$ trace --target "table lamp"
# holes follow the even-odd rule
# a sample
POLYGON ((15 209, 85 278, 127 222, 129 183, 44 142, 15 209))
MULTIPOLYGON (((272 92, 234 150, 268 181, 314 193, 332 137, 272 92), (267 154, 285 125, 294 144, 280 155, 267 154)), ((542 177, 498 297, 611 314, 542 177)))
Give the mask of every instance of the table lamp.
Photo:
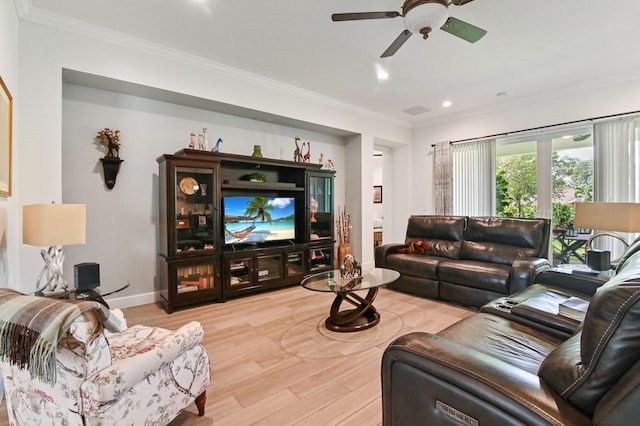
MULTIPOLYGON (((592 243, 594 239, 604 236, 609 236, 614 238, 620 240, 626 249, 629 245, 628 241, 622 236, 612 231, 633 233, 640 232, 640 203, 604 202, 591 202, 587 203, 576 203, 574 228, 588 228, 594 230, 594 234, 590 237, 585 246, 587 251, 591 250, 592 243), (595 230, 604 231, 595 233, 595 230)), ((617 263, 615 259, 612 263, 617 263)))
POLYGON ((86 235, 86 205, 82 204, 37 204, 23 206, 23 243, 34 246, 49 247, 40 251, 45 264, 37 279, 36 292, 41 292, 46 289, 52 292, 56 291, 59 287, 63 290, 67 289, 68 285, 63 275, 64 252, 62 245, 84 244, 86 235))

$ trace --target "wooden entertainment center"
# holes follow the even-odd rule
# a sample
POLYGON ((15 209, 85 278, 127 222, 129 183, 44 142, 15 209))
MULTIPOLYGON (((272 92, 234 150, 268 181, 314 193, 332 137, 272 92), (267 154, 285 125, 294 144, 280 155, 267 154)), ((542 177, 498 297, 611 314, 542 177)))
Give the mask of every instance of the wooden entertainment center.
POLYGON ((334 171, 322 169, 322 165, 248 156, 186 149, 159 157, 159 237, 158 273, 163 308, 169 313, 178 308, 214 301, 223 301, 228 297, 297 284, 308 274, 334 269, 334 203, 333 199, 334 171), (244 206, 240 212, 231 209, 238 204, 244 206))

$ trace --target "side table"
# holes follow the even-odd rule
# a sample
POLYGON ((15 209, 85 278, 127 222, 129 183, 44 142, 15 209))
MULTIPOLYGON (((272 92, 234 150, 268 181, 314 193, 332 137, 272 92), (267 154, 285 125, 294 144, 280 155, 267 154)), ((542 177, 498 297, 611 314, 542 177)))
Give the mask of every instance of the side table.
POLYGON ((96 301, 102 304, 108 309, 110 308, 108 304, 104 299, 104 297, 121 291, 129 287, 130 283, 127 284, 115 290, 102 295, 99 288, 88 290, 78 290, 74 288, 61 292, 35 292, 34 295, 36 296, 62 299, 66 299, 84 301, 96 301))

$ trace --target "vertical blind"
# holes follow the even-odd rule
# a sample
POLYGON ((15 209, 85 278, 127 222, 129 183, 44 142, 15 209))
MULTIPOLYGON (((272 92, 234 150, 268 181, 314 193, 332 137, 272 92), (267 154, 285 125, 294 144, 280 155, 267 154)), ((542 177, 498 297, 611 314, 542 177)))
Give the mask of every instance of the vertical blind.
POLYGON ((495 139, 490 139, 453 145, 453 215, 490 216, 494 214, 495 174, 493 170, 493 160, 495 143, 495 139))

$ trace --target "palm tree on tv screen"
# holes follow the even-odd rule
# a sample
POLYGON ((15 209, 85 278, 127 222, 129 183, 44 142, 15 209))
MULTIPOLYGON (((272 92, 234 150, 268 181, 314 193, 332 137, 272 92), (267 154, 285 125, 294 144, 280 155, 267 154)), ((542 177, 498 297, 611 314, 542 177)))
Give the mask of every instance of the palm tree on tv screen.
POLYGON ((263 222, 266 221, 272 222, 272 217, 268 211, 273 210, 273 206, 269 203, 269 199, 267 198, 258 197, 250 201, 246 210, 245 213, 247 215, 254 218, 260 218, 263 222))

